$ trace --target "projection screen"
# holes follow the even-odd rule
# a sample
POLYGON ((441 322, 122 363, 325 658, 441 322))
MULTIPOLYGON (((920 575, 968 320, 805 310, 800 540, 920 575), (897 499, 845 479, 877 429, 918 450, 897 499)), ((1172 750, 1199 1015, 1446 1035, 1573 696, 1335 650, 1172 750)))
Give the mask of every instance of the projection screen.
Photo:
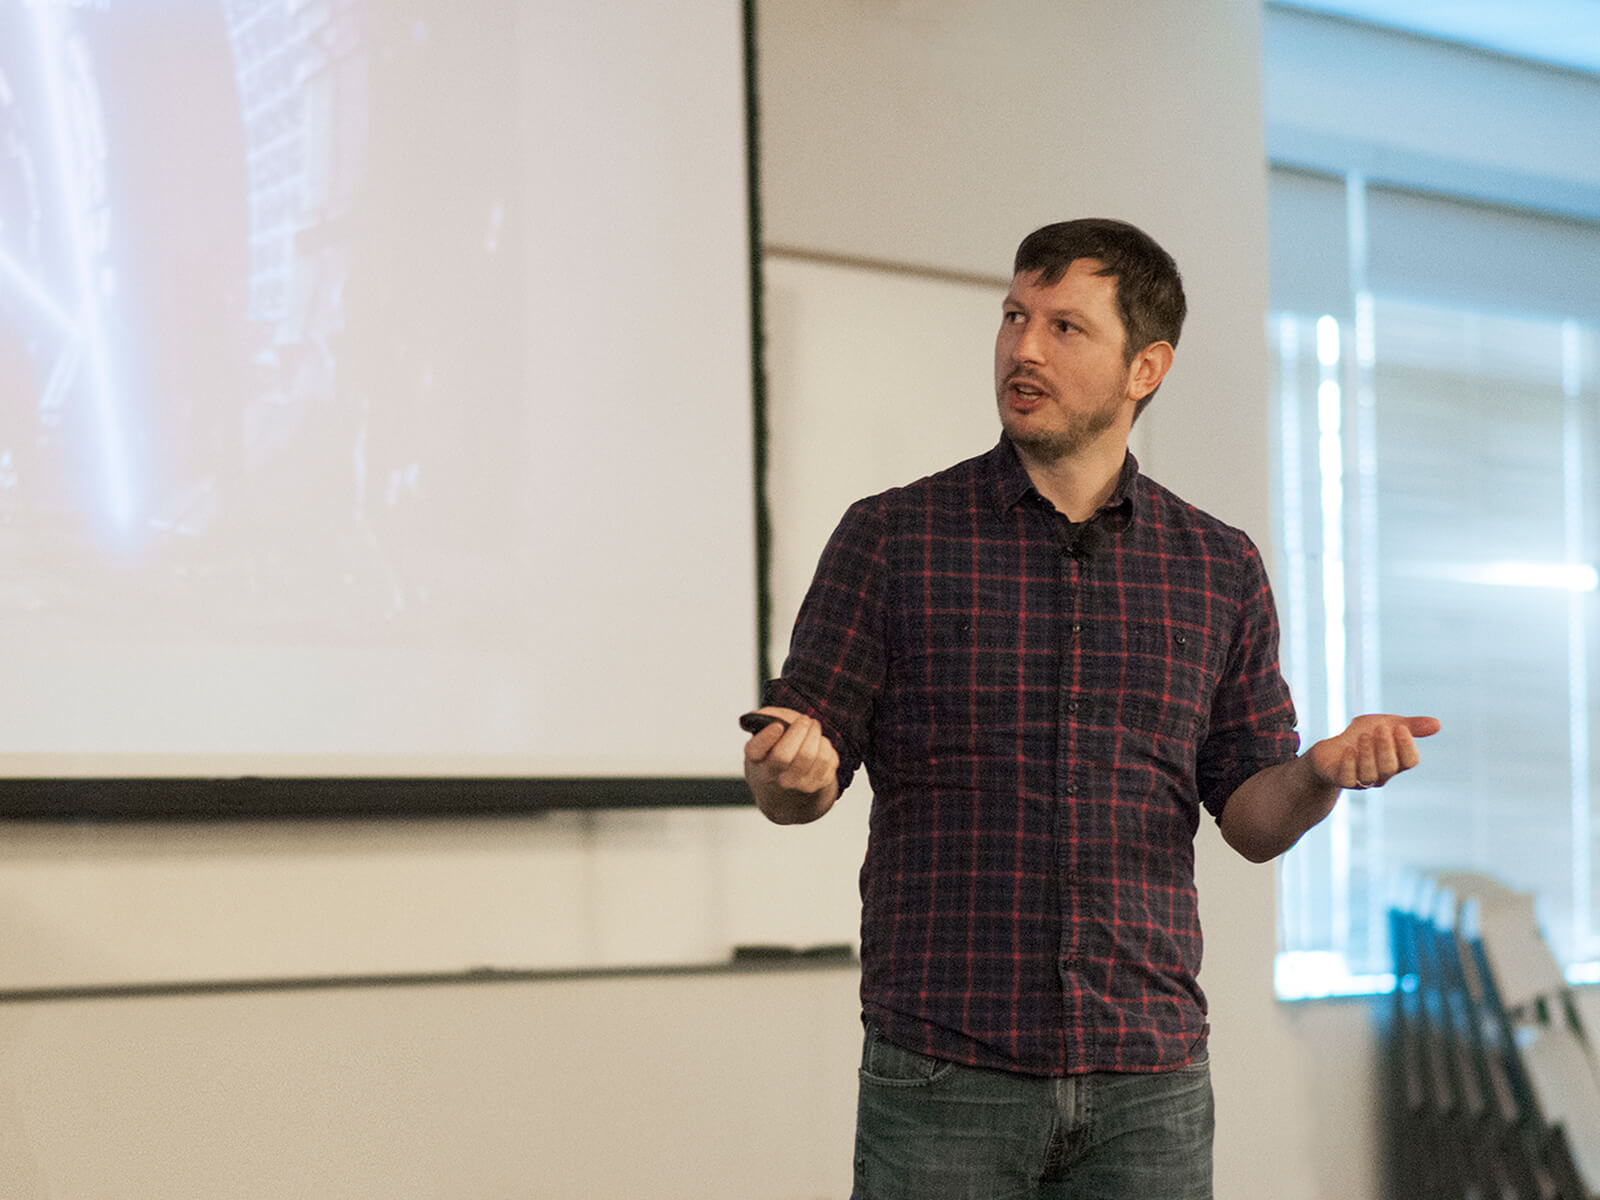
POLYGON ((752 463, 751 243, 747 185, 744 23, 738 0, 665 5, 642 0, 0 0, 0 810, 12 815, 520 806, 529 803, 703 802, 730 797, 738 736, 732 720, 755 693, 757 648, 752 463))

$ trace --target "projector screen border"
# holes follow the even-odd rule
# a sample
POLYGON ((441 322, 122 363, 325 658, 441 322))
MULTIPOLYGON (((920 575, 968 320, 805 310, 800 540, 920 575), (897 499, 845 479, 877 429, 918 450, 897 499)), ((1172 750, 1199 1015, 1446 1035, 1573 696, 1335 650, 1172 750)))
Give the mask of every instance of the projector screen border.
POLYGON ((0 820, 46 822, 103 821, 200 821, 501 816, 579 809, 620 809, 746 806, 750 801, 746 783, 739 777, 456 777, 410 778, 249 776, 234 778, 110 778, 0 779, 0 820))
MULTIPOLYGON (((304 773, 231 775, 225 765, 220 774, 139 774, 143 767, 125 765, 106 775, 46 775, 50 768, 29 763, 20 777, 0 777, 0 822, 50 823, 338 819, 391 819, 523 815, 564 810, 645 809, 742 806, 750 803, 747 788, 738 776, 458 775, 313 776, 318 767, 301 768, 304 773)), ((754 581, 752 695, 737 697, 741 705, 754 701, 754 689, 771 673, 768 661, 771 547, 766 495, 767 446, 760 179, 755 0, 730 0, 729 7, 738 14, 742 44, 744 162, 742 166, 749 282, 752 470, 754 581)), ((556 770, 584 770, 562 761, 556 770)), ((640 764, 631 762, 612 765, 626 771, 640 764)))

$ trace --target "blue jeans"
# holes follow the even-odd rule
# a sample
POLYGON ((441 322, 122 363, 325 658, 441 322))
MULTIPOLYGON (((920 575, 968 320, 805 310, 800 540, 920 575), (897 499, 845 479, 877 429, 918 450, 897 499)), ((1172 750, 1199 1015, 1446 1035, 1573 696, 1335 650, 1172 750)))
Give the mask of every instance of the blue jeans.
POLYGON ((1092 1074, 1050 1079, 968 1067, 930 1058, 891 1045, 869 1026, 860 1071, 853 1200, 1212 1200, 1213 1100, 1206 1057, 1187 1067, 1161 1074, 1092 1074))

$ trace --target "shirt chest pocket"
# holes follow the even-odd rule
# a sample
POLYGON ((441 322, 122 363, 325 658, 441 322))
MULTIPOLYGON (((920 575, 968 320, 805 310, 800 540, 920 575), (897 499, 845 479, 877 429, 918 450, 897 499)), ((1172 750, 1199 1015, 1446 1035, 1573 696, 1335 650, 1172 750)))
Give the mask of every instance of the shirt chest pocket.
POLYGON ((896 670, 909 711, 933 743, 965 742, 973 730, 1015 729, 1022 715, 1021 668, 1023 658, 1015 608, 1007 610, 1002 597, 979 596, 978 603, 958 611, 948 608, 916 613, 905 621, 898 637, 896 670))
POLYGON ((1116 690, 1121 725, 1149 734, 1195 742, 1204 734, 1216 679, 1212 640, 1203 630, 1151 622, 1133 622, 1108 628, 1111 655, 1104 657, 1102 666, 1119 681, 1116 690))

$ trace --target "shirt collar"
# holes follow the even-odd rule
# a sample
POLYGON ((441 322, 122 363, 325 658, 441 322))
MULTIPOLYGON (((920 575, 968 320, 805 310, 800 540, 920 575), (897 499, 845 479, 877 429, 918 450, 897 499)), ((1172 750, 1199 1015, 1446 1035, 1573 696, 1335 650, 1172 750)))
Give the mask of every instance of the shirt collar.
MULTIPOLYGON (((1035 504, 1048 503, 1034 486, 1009 439, 1003 436, 988 456, 995 485, 995 498, 999 511, 1004 512, 1024 503, 1035 504)), ((1139 473, 1138 462, 1130 450, 1125 456, 1118 478, 1111 495, 1092 519, 1104 519, 1113 531, 1125 529, 1132 520, 1134 510, 1135 482, 1139 473)))

